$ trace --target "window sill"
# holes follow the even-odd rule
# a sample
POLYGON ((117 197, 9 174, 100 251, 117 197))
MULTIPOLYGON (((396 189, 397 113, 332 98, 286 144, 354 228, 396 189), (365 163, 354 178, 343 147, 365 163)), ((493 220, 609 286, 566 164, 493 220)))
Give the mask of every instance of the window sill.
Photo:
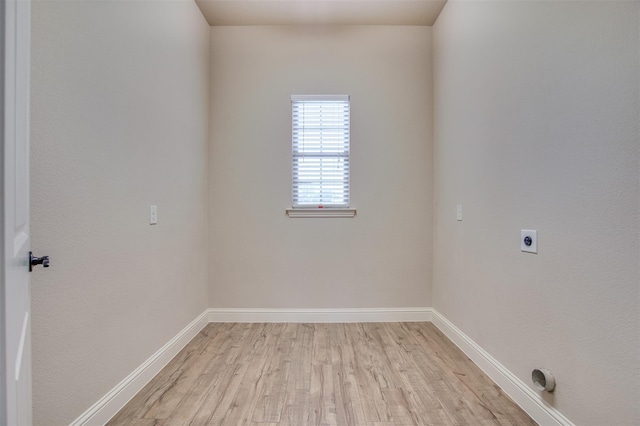
POLYGON ((341 209, 335 208, 325 208, 321 209, 315 208, 310 209, 286 209, 286 213, 289 218, 354 218, 356 215, 356 209, 354 208, 341 209))

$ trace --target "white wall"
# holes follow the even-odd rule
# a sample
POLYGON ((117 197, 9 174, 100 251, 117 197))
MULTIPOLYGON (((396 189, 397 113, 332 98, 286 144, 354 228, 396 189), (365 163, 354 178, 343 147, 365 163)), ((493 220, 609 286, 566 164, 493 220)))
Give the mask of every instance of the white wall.
POLYGON ((544 397, 577 425, 627 425, 640 423, 640 362, 639 291, 640 273, 639 98, 639 36, 640 2, 537 2, 449 1, 434 27, 434 84, 435 239, 433 306, 527 384, 533 367, 550 368, 557 380, 557 391, 544 397), (538 229, 540 252, 536 255, 519 252, 520 228, 538 229), (456 204, 464 204, 464 221, 456 222, 456 204))
POLYGON ((207 308, 206 265, 206 176, 209 76, 209 27, 193 2, 36 1, 33 5, 32 104, 32 214, 33 249, 35 253, 51 255, 51 268, 33 272, 33 329, 34 423, 42 425, 69 424, 207 308), (148 224, 149 204, 159 205, 159 225, 148 224))
POLYGON ((211 92, 209 197, 210 203, 209 229, 210 307, 279 308, 405 307, 430 306, 432 229, 431 66, 431 27, 378 27, 374 26, 286 27, 213 27, 211 31, 211 92), (291 205, 291 94, 351 94, 352 204, 359 211, 356 219, 289 219, 284 210, 291 205))

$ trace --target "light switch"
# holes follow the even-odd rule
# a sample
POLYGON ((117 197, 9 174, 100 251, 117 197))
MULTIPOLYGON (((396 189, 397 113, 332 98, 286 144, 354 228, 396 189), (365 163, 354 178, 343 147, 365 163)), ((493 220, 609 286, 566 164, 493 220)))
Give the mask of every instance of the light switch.
POLYGON ((537 230, 521 230, 521 251, 533 253, 537 253, 537 230))
POLYGON ((462 221, 462 205, 460 204, 458 205, 457 206, 457 221, 462 221))
POLYGON ((151 205, 150 208, 149 219, 149 223, 150 225, 154 225, 158 223, 158 219, 157 206, 155 205, 151 205))

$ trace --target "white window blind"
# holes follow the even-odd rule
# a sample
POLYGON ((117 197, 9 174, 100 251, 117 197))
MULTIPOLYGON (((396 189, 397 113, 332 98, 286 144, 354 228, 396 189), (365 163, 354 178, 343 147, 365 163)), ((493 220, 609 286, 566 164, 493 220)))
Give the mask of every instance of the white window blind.
POLYGON ((344 208, 349 206, 350 189, 349 174, 350 138, 350 103, 348 95, 293 95, 291 99, 292 103, 293 182, 293 208, 310 208, 327 207, 344 208))

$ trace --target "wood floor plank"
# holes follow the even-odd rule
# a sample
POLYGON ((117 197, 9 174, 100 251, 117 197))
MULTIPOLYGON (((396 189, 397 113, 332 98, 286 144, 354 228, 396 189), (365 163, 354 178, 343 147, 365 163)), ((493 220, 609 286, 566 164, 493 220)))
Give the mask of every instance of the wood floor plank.
POLYGON ((200 424, 221 425, 230 424, 228 419, 236 416, 239 408, 247 401, 238 401, 237 394, 247 371, 250 367, 255 356, 255 349, 262 342, 268 346, 270 336, 269 331, 264 325, 248 324, 238 324, 238 335, 233 337, 232 348, 226 362, 225 370, 231 369, 233 372, 230 380, 213 389, 215 404, 203 404, 194 418, 192 424, 202 425, 200 424))
POLYGON ((382 390, 388 386, 385 377, 376 369, 375 350, 372 349, 371 338, 369 331, 370 324, 366 323, 364 324, 356 324, 355 332, 351 334, 351 341, 357 355, 354 360, 355 377, 358 384, 359 393, 364 396, 362 399, 365 419, 369 422, 391 421, 392 418, 384 399, 382 390))
POLYGON ((323 362, 312 365, 311 374, 311 387, 309 395, 309 424, 318 425, 337 425, 335 402, 333 392, 332 365, 323 362))
MULTIPOLYGON (((210 391, 216 387, 221 381, 225 381, 229 378, 222 375, 217 376, 206 374, 202 374, 198 379, 191 390, 179 403, 165 421, 164 426, 177 426, 190 424, 195 416, 208 399, 210 395, 210 391)), ((227 369, 228 373, 231 373, 232 369, 227 369)))
MULTIPOLYGON (((412 421, 416 424, 446 424, 447 416, 444 409, 435 396, 437 389, 432 386, 433 381, 426 379, 420 368, 429 363, 427 359, 422 362, 414 356, 421 353, 415 351, 414 346, 411 342, 411 338, 401 324, 395 323, 386 323, 383 331, 384 349, 388 354, 390 362, 394 363, 395 372, 402 384, 403 396, 407 404, 406 408, 411 416, 412 421)), ((425 376, 432 379, 434 375, 425 376)), ((432 373, 431 368, 427 372, 432 373)))
POLYGON ((365 417, 355 376, 354 365, 354 361, 355 356, 352 345, 350 345, 347 337, 350 324, 337 324, 330 329, 332 366, 335 372, 334 377, 334 387, 336 415, 339 424, 355 425, 366 424, 365 417))
POLYGON ((242 379, 239 390, 234 399, 231 407, 238 407, 227 414, 225 421, 231 424, 249 424, 259 402, 258 398, 268 381, 268 375, 264 373, 268 363, 271 358, 271 352, 277 349, 273 343, 273 337, 266 328, 260 339, 256 340, 253 345, 253 355, 251 359, 247 359, 249 366, 242 379))
POLYGON ((513 401, 431 323, 272 324, 212 323, 206 327, 128 404, 110 421, 108 425, 171 426, 194 425, 315 426, 496 425, 536 425, 513 401))
MULTIPOLYGON (((218 395, 210 393, 230 380, 230 376, 235 370, 227 367, 227 357, 226 350, 233 340, 228 337, 232 330, 228 324, 226 327, 221 327, 219 331, 219 336, 222 336, 222 340, 212 337, 210 344, 206 346, 202 357, 207 361, 206 366, 197 379, 195 383, 174 408, 167 419, 167 425, 180 425, 189 424, 200 410, 204 407, 211 407, 216 405, 210 401, 217 401, 218 395)), ((166 416, 169 406, 165 411, 156 410, 156 417, 166 416)))
POLYGON ((311 365, 312 357, 311 351, 306 357, 304 349, 306 347, 311 348, 312 328, 311 324, 288 324, 289 328, 296 330, 290 334, 291 340, 291 351, 286 355, 290 363, 285 392, 285 399, 280 424, 284 426, 290 426, 303 425, 308 423, 309 413, 309 396, 310 384, 309 380, 304 380, 310 376, 307 372, 311 365))
POLYGON ((208 345, 204 345, 192 358, 185 359, 179 371, 179 375, 172 386, 163 393, 143 416, 144 418, 153 419, 167 419, 171 413, 175 409, 194 386, 196 382, 208 365, 209 359, 205 356, 201 356, 204 351, 206 351, 206 347, 215 343, 218 339, 213 338, 209 341, 208 345))
POLYGON ((290 343, 286 340, 284 330, 286 325, 280 324, 271 324, 271 332, 274 339, 268 344, 273 350, 261 373, 261 378, 264 377, 264 384, 257 395, 257 403, 253 412, 252 421, 260 423, 271 423, 280 421, 286 398, 286 390, 290 364, 288 357, 291 347, 290 343))
POLYGON ((288 426, 309 425, 309 415, 310 399, 308 390, 295 389, 287 393, 287 403, 283 411, 282 420, 281 418, 280 426, 288 426))

